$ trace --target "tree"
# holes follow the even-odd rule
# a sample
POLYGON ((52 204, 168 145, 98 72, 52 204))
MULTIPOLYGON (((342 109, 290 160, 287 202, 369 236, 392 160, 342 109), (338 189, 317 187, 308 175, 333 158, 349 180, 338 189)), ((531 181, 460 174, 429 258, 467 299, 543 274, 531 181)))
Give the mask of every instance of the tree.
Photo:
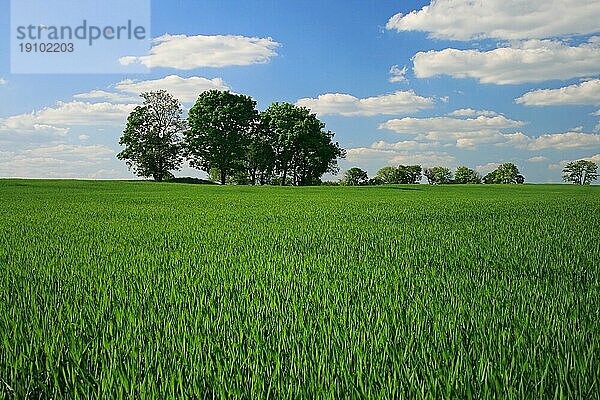
POLYGON ((429 184, 446 184, 451 183, 452 179, 452 173, 449 168, 445 167, 437 166, 439 167, 427 168, 423 169, 423 173, 427 179, 429 184))
POLYGON ((273 103, 263 114, 261 118, 268 130, 268 136, 273 150, 275 161, 275 171, 279 176, 281 185, 284 185, 290 175, 295 186, 319 184, 321 176, 326 173, 338 173, 337 159, 345 157, 345 152, 337 142, 333 142, 334 132, 324 130, 325 125, 313 114, 307 109, 287 103, 273 103))
POLYGON ((415 184, 420 182, 422 175, 422 167, 419 165, 411 165, 407 166, 403 165, 399 165, 396 170, 396 183, 403 184, 415 184))
POLYGON ((125 160, 128 167, 134 171, 138 176, 151 177, 156 181, 162 181, 172 175, 170 171, 179 169, 183 160, 180 134, 185 130, 185 121, 181 119, 182 109, 179 101, 163 90, 142 93, 143 104, 135 108, 128 117, 126 127, 120 139, 119 144, 126 147, 116 157, 121 160, 125 160))
POLYGON ((355 186, 364 185, 368 182, 368 177, 367 172, 357 167, 354 167, 345 172, 344 177, 343 176, 342 184, 349 186, 355 186))
POLYGON ((518 168, 514 163, 505 163, 500 165, 497 169, 487 174, 483 179, 484 183, 489 184, 520 184, 524 183, 524 178, 521 174, 520 176, 518 168))
POLYGON ((263 119, 261 114, 260 120, 253 130, 251 135, 250 142, 247 148, 246 158, 249 181, 252 185, 258 184, 263 185, 270 183, 274 176, 275 164, 276 160, 274 151, 269 134, 268 126, 263 119))
POLYGON ((593 181, 597 179, 597 166, 594 162, 585 160, 577 160, 579 161, 569 162, 563 169, 563 177, 562 177, 565 182, 570 182, 574 184, 584 185, 588 185, 593 181))
POLYGON ((244 168, 248 146, 251 141, 251 135, 258 121, 258 113, 256 109, 256 103, 251 97, 226 91, 210 90, 201 94, 194 106, 190 109, 188 117, 189 127, 184 136, 186 150, 190 161, 190 165, 208 172, 215 167, 219 172, 219 180, 221 184, 225 184, 228 176, 232 176, 244 168))
POLYGON ((454 182, 458 184, 481 184, 481 178, 476 171, 465 166, 461 166, 456 169, 454 176, 454 182))
POLYGON ((381 182, 385 184, 389 184, 396 183, 396 168, 392 166, 386 166, 382 168, 377 172, 376 176, 381 182))

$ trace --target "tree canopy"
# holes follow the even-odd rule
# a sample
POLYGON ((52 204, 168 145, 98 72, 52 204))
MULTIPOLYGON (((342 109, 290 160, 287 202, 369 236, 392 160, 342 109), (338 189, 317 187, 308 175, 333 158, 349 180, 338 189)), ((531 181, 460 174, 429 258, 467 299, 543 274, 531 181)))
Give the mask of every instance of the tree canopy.
POLYGON ((437 166, 430 168, 424 168, 423 173, 427 179, 429 184, 445 184, 452 183, 452 173, 450 169, 446 167, 437 166))
POLYGON ((218 169, 220 183, 225 185, 227 177, 242 169, 246 156, 247 148, 251 141, 252 133, 258 122, 258 112, 256 108, 256 103, 251 97, 226 91, 211 90, 203 92, 188 113, 189 128, 185 133, 185 145, 191 166, 208 172, 212 169, 218 169))
POLYGON ((454 176, 454 183, 461 184, 481 184, 481 177, 476 171, 465 166, 461 166, 456 169, 454 176))
POLYGON ((483 179, 484 183, 489 184, 520 184, 524 183, 524 178, 519 172, 518 168, 515 164, 511 163, 502 163, 498 168, 491 172, 486 175, 483 179))
POLYGON ((367 172, 357 167, 353 167, 346 171, 343 177, 342 182, 343 185, 352 186, 357 186, 366 184, 368 180, 367 172))
POLYGON ((164 90, 142 93, 143 104, 135 108, 128 118, 126 127, 120 139, 119 144, 126 147, 117 156, 120 160, 125 160, 128 167, 141 177, 150 177, 159 182, 172 175, 170 171, 178 170, 183 160, 180 134, 185 130, 185 120, 181 120, 182 110, 180 102, 164 90))
POLYGON ((398 167, 388 166, 381 168, 377 173, 376 178, 381 182, 387 184, 412 184, 420 182, 422 175, 422 167, 419 165, 399 165, 398 167))
POLYGON ((593 161, 583 160, 576 161, 570 162, 563 168, 563 177, 562 177, 565 182, 569 182, 580 185, 588 185, 593 181, 597 179, 597 165, 593 161))
POLYGON ((281 184, 285 184, 287 178, 291 177, 294 185, 302 186, 319 183, 322 175, 326 173, 337 173, 337 159, 345 157, 345 152, 337 142, 333 142, 334 132, 324 130, 325 126, 310 110, 287 103, 274 103, 260 116, 266 130, 266 141, 270 142, 274 157, 273 169, 278 176, 281 184))

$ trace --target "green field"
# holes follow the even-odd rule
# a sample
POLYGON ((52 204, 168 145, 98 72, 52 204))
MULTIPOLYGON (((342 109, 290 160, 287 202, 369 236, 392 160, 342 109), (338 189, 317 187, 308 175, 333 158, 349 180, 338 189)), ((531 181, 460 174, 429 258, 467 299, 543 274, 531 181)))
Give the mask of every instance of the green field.
POLYGON ((5 398, 259 398, 359 398, 600 398, 600 188, 561 185, 338 187, 247 187, 119 182, 0 180, 0 393, 5 398))

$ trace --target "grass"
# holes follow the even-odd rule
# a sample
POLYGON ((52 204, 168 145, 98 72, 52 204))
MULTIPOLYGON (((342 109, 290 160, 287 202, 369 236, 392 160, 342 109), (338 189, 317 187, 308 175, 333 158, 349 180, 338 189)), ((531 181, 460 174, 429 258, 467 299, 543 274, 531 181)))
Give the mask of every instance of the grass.
POLYGON ((0 394, 5 398, 312 398, 600 398, 600 188, 559 185, 469 186, 318 187, 314 188, 240 187, 119 182, 0 180, 0 394))

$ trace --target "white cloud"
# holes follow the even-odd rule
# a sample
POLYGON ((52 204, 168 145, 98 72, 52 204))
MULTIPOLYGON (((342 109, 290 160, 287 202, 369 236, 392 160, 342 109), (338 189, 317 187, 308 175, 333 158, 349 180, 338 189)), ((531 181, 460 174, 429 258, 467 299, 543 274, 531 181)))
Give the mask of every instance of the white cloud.
POLYGON ((104 160, 115 155, 117 153, 112 149, 103 145, 86 145, 56 144, 49 146, 43 146, 31 149, 24 150, 22 154, 34 157, 46 157, 50 156, 69 157, 75 157, 79 159, 84 158, 88 160, 104 160))
POLYGON ((446 153, 436 152, 421 152, 423 153, 405 151, 377 149, 370 147, 348 148, 345 161, 351 163, 362 165, 377 165, 381 166, 388 165, 407 165, 414 164, 437 165, 454 165, 456 161, 455 157, 446 153))
POLYGON ((600 109, 594 112, 590 114, 592 115, 595 116, 600 116, 600 109))
POLYGON ((151 68, 162 67, 183 70, 189 70, 201 67, 213 67, 236 66, 265 63, 278 54, 274 50, 281 45, 271 38, 262 38, 228 35, 218 35, 210 36, 202 35, 192 36, 167 34, 153 39, 153 44, 149 56, 130 56, 124 57, 119 60, 121 64, 126 65, 134 63, 140 63, 151 68))
POLYGON ((561 150, 581 148, 600 148, 600 135, 596 134, 576 132, 565 132, 567 133, 545 134, 528 140, 526 147, 530 150, 555 149, 561 150))
POLYGON ((68 135, 69 129, 55 126, 40 121, 34 113, 29 114, 22 114, 11 116, 4 118, 0 118, 0 132, 13 132, 19 134, 31 134, 39 135, 62 136, 68 135))
POLYGON ((73 96, 75 99, 96 100, 106 100, 113 103, 134 103, 140 101, 140 97, 135 97, 118 93, 110 92, 102 90, 93 90, 88 92, 76 94, 73 96))
POLYGON ((5 118, 0 120, 0 130, 27 131, 42 129, 50 129, 63 134, 67 134, 63 127, 76 126, 121 126, 125 124, 128 115, 136 105, 134 104, 115 104, 106 102, 96 103, 91 103, 76 101, 71 102, 57 102, 56 107, 47 107, 29 114, 21 114, 5 118))
POLYGON ((543 162, 547 160, 547 158, 543 156, 533 156, 526 160, 533 163, 543 162))
POLYGON ((3 85, 7 84, 7 80, 6 80, 2 78, 0 78, 0 86, 3 85))
POLYGON ((434 99, 418 96, 411 90, 409 91, 399 91, 389 94, 361 99, 348 94, 331 93, 319 95, 318 98, 304 98, 297 101, 296 105, 309 108, 314 112, 320 115, 364 116, 370 116, 386 114, 402 114, 414 112, 433 107, 434 99))
POLYGON ((512 39, 544 38, 578 34, 582 35, 599 32, 600 4, 597 0, 488 0, 484 1, 462 0, 433 0, 430 4, 417 11, 413 11, 405 15, 397 14, 390 18, 386 26, 387 29, 401 31, 426 31, 434 38, 457 40, 468 40, 485 38, 512 39))
POLYGON ((436 142, 420 142, 412 140, 406 140, 392 143, 384 141, 377 141, 373 143, 370 147, 373 149, 384 150, 421 150, 430 149, 434 147, 438 147, 440 144, 436 142))
POLYGON ((78 139, 82 141, 85 141, 89 139, 89 135, 83 134, 82 134, 78 136, 78 139))
POLYGON ((539 82, 549 80, 563 80, 572 78, 593 76, 600 73, 600 46, 596 43, 585 43, 572 47, 558 41, 544 40, 531 40, 520 42, 514 42, 507 46, 488 51, 470 50, 462 50, 450 48, 439 51, 433 50, 425 52, 418 52, 413 58, 415 77, 424 78, 442 75, 448 75, 455 78, 473 78, 482 83, 501 84, 518 84, 528 82, 539 82))
MULTIPOLYGON (((55 144, 6 152, 0 152, 0 176, 10 177, 33 178, 95 178, 104 165, 114 159, 115 150, 102 145, 90 145, 86 146, 63 144, 55 144)), ((117 177, 120 175, 114 174, 110 177, 117 177)))
POLYGON ((176 75, 170 75, 160 79, 137 81, 129 80, 125 80, 118 83, 114 86, 117 90, 128 93, 137 94, 148 91, 154 91, 164 89, 182 102, 187 103, 195 102, 200 94, 205 91, 214 89, 217 90, 229 90, 228 85, 220 78, 209 79, 195 76, 187 78, 183 78, 176 75))
POLYGON ((490 172, 498 168, 500 164, 493 162, 492 162, 482 165, 477 165, 475 168, 476 171, 483 175, 485 175, 490 172))
POLYGON ((495 143, 503 140, 504 136, 501 132, 504 130, 524 126, 525 122, 511 120, 501 115, 491 117, 483 116, 468 119, 443 117, 421 118, 408 117, 400 119, 393 119, 381 124, 379 129, 388 129, 401 134, 411 135, 415 135, 417 139, 453 144, 459 147, 474 147, 480 144, 489 143, 495 143))
POLYGON ((591 161, 598 163, 600 163, 600 154, 597 154, 590 157, 583 158, 584 160, 591 161))
POLYGON ((523 104, 527 106, 573 105, 600 105, 600 79, 592 79, 581 83, 555 89, 540 89, 528 92, 515 100, 519 104, 523 104))
POLYGON ((389 73, 391 75, 389 79, 389 82, 393 83, 404 82, 408 82, 407 78, 405 76, 407 72, 407 68, 405 65, 401 70, 397 65, 393 65, 390 69, 389 73))
POLYGON ((453 111, 447 115, 452 116, 474 117, 481 116, 491 117, 499 115, 499 114, 493 111, 485 110, 475 110, 470 108, 466 108, 464 109, 460 109, 453 111))
POLYGON ((508 146, 530 150, 534 151, 550 149, 555 150, 565 150, 583 148, 591 148, 600 147, 600 135, 596 134, 570 131, 563 133, 544 134, 536 137, 527 136, 520 132, 502 135, 505 141, 499 141, 496 145, 503 146, 508 146))

